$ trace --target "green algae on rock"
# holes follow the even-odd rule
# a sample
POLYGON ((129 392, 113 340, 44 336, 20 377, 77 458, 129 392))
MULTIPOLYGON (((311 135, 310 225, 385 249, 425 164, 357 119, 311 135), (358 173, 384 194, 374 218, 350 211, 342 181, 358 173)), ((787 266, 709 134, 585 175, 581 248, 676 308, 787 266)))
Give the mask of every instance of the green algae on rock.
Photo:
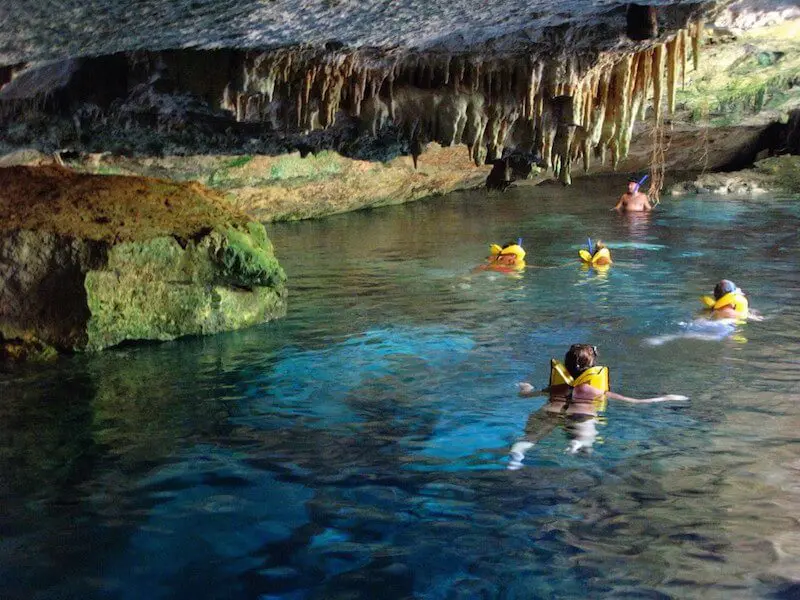
POLYGON ((170 340, 184 335, 209 334, 255 325, 285 314, 285 278, 263 226, 228 208, 218 195, 196 184, 176 184, 138 177, 103 177, 71 173, 65 169, 16 167, 0 170, 0 339, 8 355, 21 344, 51 346, 59 350, 99 350, 129 340, 170 340))

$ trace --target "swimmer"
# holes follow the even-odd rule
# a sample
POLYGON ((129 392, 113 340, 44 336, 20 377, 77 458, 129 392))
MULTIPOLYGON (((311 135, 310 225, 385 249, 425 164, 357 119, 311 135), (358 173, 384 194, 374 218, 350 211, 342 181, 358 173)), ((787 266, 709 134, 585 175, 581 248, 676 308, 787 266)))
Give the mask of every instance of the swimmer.
POLYGON ((739 332, 738 325, 748 320, 760 321, 764 318, 749 309, 749 302, 739 287, 733 282, 729 280, 720 280, 713 289, 713 296, 702 296, 701 300, 706 308, 701 316, 687 323, 681 323, 682 331, 678 333, 648 338, 645 343, 652 346, 659 346, 669 342, 681 339, 691 339, 705 341, 720 341, 730 338, 739 342, 747 341, 739 332))
POLYGON ((490 256, 486 258, 486 263, 476 268, 475 271, 490 270, 504 272, 516 272, 525 269, 525 263, 524 259, 526 254, 525 250, 521 246, 522 241, 520 237, 516 242, 510 242, 501 247, 495 243, 490 246, 490 256))
POLYGON ((564 364, 551 358, 551 368, 550 385, 539 392, 530 383, 524 382, 518 383, 520 396, 527 397, 546 393, 550 395, 549 404, 554 408, 561 407, 568 412, 575 409, 577 405, 589 403, 600 397, 634 403, 651 403, 668 401, 687 400, 685 396, 672 394, 643 399, 632 398, 610 391, 608 381, 608 367, 597 366, 597 350, 595 346, 584 344, 573 344, 565 355, 564 364))
POLYGON ((713 298, 709 296, 703 296, 701 299, 708 310, 711 310, 711 319, 731 319, 744 320, 748 318, 749 314, 749 304, 747 299, 741 290, 734 282, 724 279, 716 284, 713 291, 713 298))
POLYGON ((610 251, 604 242, 598 240, 595 244, 589 237, 588 242, 588 249, 579 249, 579 255, 582 262, 587 265, 598 266, 607 266, 612 263, 610 251))
POLYGON ((511 448, 508 468, 513 470, 521 467, 525 452, 555 427, 554 415, 565 415, 571 427, 567 429, 573 434, 568 451, 574 453, 582 448, 588 451, 592 446, 596 432, 594 424, 599 412, 604 411, 606 398, 639 404, 688 400, 687 396, 671 394, 642 399, 632 398, 610 391, 608 368, 597 364, 597 350, 595 346, 584 344, 574 344, 568 350, 562 363, 552 358, 549 386, 540 391, 528 382, 518 383, 520 397, 529 397, 544 394, 550 395, 547 404, 529 418, 525 438, 515 443, 511 448))
POLYGON ((638 181, 635 177, 629 177, 627 185, 627 190, 620 198, 618 202, 614 207, 614 210, 625 212, 640 212, 653 210, 648 197, 648 196, 639 190, 641 184, 643 183, 647 176, 638 181))

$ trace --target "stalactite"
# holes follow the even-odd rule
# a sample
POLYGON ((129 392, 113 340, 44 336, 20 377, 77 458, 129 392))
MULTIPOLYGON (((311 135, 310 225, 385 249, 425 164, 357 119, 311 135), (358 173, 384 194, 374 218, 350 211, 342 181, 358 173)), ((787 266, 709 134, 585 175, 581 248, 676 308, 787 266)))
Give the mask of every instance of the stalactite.
POLYGON ((387 58, 368 50, 323 51, 309 47, 263 52, 249 51, 242 63, 242 73, 221 92, 220 105, 241 121, 274 120, 276 113, 302 130, 331 127, 342 112, 359 118, 364 129, 377 133, 386 122, 402 127, 416 121, 426 141, 434 140, 446 145, 465 143, 475 164, 482 163, 483 154, 488 148, 490 158, 499 158, 506 144, 520 143, 520 118, 525 122, 525 140, 540 151, 544 165, 552 165, 562 180, 570 178, 571 163, 580 159, 588 170, 593 154, 603 157, 608 148, 615 163, 627 154, 635 121, 644 118, 651 92, 655 118, 661 119, 665 90, 669 112, 675 111, 677 68, 684 78, 689 46, 696 66, 702 24, 696 21, 665 44, 650 46, 624 56, 609 50, 593 65, 578 56, 535 56, 516 59, 488 59, 472 55, 411 53, 387 58))
POLYGON ((671 115, 674 112, 676 96, 677 62, 677 37, 666 43, 667 55, 667 88, 668 110, 671 115))
POLYGON ((663 91, 662 86, 666 61, 666 52, 664 44, 655 47, 653 53, 653 95, 654 117, 657 122, 660 121, 662 114, 662 105, 663 91))
POLYGON ((610 71, 604 68, 597 76, 596 92, 597 102, 592 115, 592 121, 588 133, 588 138, 592 147, 597 146, 600 142, 601 136, 603 129, 607 107, 610 83, 610 71))
POLYGON ((680 30, 677 35, 677 49, 678 57, 681 73, 681 89, 685 88, 685 83, 686 67, 688 48, 688 39, 685 30, 680 30))
POLYGON ((653 81, 653 75, 652 71, 653 61, 653 49, 648 49, 642 53, 643 65, 643 76, 644 80, 643 87, 643 98, 638 116, 639 120, 643 120, 645 116, 647 104, 646 100, 649 96, 653 81))
POLYGON ((635 81, 632 87, 633 91, 629 119, 622 133, 619 145, 619 153, 621 157, 627 156, 631 142, 634 125, 646 98, 646 78, 647 65, 651 63, 651 58, 643 51, 636 59, 639 63, 639 67, 636 71, 635 81))
POLYGON ((614 84, 615 90, 615 99, 616 109, 614 114, 613 133, 608 142, 614 142, 614 147, 618 146, 623 135, 629 119, 630 111, 632 88, 631 78, 633 69, 633 57, 629 55, 618 62, 615 68, 614 84))
POLYGON ((694 70, 699 69, 700 44, 703 31, 703 22, 699 19, 695 21, 691 30, 692 52, 694 70))
POLYGON ((591 141, 587 135, 582 141, 582 153, 583 167, 585 172, 588 172, 591 166, 591 162, 592 148, 591 141))

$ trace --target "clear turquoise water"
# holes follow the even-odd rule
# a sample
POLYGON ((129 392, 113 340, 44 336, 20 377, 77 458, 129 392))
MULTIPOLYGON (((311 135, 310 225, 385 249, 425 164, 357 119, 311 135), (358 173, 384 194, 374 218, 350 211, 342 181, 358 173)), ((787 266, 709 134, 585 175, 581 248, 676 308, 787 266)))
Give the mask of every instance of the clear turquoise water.
POLYGON ((3 598, 701 598, 800 598, 800 394, 796 391, 800 350, 799 203, 795 200, 667 199, 650 219, 627 219, 607 210, 616 192, 601 181, 561 188, 520 188, 498 196, 464 193, 399 207, 268 228, 291 281, 290 314, 280 322, 217 337, 123 348, 0 373, 0 584, 3 598), (567 454, 570 432, 561 422, 527 453, 521 470, 508 470, 508 451, 544 400, 516 397, 516 381, 546 382, 548 359, 578 340, 596 344, 618 392, 642 396, 665 392, 689 395, 690 402, 641 406, 610 404, 591 453, 567 454), (685 338, 702 295, 723 275, 740 283, 764 318, 710 341, 685 338), (524 237, 530 266, 520 278, 471 271, 487 253, 488 243, 524 237), (609 242, 617 263, 605 274, 582 270, 574 258, 587 235, 609 242), (659 346, 647 341, 660 336, 677 337, 659 346))

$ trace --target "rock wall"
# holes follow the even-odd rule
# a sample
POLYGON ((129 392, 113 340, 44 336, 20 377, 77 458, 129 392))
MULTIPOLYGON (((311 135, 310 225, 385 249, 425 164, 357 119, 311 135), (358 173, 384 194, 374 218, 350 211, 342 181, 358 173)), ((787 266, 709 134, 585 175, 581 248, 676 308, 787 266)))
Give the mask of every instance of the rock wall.
POLYGON ((161 182, 139 178, 79 176, 60 168, 0 168, 0 338, 6 355, 27 354, 26 348, 52 347, 60 351, 100 350, 128 340, 169 340, 185 335, 210 334, 259 324, 286 314, 285 275, 278 263, 263 225, 226 208, 220 199, 196 186, 169 185, 170 194, 165 194, 161 182), (19 197, 20 185, 39 192, 49 188, 50 193, 19 197), (127 229, 107 216, 111 215, 136 222, 127 229), (133 200, 124 193, 133 187, 137 192, 133 200))

